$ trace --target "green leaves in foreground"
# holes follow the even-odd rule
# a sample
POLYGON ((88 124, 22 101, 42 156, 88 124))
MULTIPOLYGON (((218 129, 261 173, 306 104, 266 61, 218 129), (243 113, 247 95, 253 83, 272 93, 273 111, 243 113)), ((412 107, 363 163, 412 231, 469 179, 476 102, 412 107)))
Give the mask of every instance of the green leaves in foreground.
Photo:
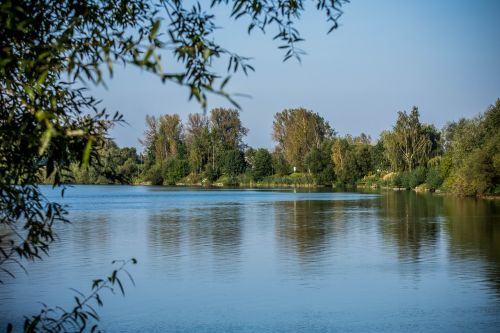
MULTIPOLYGON (((97 279, 92 282, 90 293, 86 295, 77 290, 72 289, 76 294, 74 297, 74 306, 70 311, 59 307, 50 308, 44 304, 44 308, 38 314, 26 319, 23 328, 24 332, 48 332, 52 333, 61 332, 82 332, 87 331, 94 332, 99 331, 97 323, 100 319, 95 307, 99 307, 103 306, 102 293, 107 290, 114 294, 117 290, 123 295, 125 295, 124 284, 123 286, 122 277, 125 273, 131 283, 135 285, 133 278, 126 269, 126 265, 136 264, 137 260, 133 258, 129 260, 121 260, 113 261, 113 264, 118 266, 109 276, 103 279, 97 279)), ((13 327, 10 323, 7 328, 7 332, 12 331, 13 327)))

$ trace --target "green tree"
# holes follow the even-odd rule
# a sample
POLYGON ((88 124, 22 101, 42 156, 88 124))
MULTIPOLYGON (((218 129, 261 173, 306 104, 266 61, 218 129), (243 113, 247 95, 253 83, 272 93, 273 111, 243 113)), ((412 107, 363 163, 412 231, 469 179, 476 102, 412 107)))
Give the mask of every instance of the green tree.
POLYGON ((70 172, 63 174, 62 181, 65 183, 90 184, 102 184, 125 183, 130 183, 133 178, 137 176, 139 159, 135 148, 119 148, 113 140, 107 139, 102 146, 96 150, 100 163, 95 165, 85 166, 75 162, 70 165, 70 172))
POLYGON ((398 112, 398 118, 393 128, 393 131, 385 133, 383 137, 388 160, 391 162, 392 169, 396 171, 405 170, 412 171, 414 167, 426 164, 428 159, 431 157, 432 143, 430 135, 433 134, 432 127, 424 126, 419 122, 419 113, 417 107, 413 107, 412 111, 408 114, 403 111, 398 112))
POLYGON ((339 138, 335 139, 331 147, 331 161, 333 162, 334 170, 339 182, 345 184, 355 184, 358 180, 367 175, 374 170, 374 153, 375 147, 371 145, 369 136, 362 134, 356 138, 349 135, 343 138, 339 138))
POLYGON ((238 110, 234 109, 215 108, 210 111, 210 127, 214 140, 214 144, 224 150, 232 150, 244 148, 243 139, 248 133, 248 129, 243 126, 240 119, 238 110))
POLYGON ((265 177, 269 176, 273 174, 273 164, 272 157, 268 150, 263 148, 261 148, 256 150, 254 155, 252 169, 251 171, 252 177, 255 181, 260 181, 265 177))
POLYGON ((211 165, 210 172, 214 175, 219 175, 224 171, 220 168, 224 166, 219 162, 224 160, 226 157, 226 153, 233 150, 242 150, 244 147, 243 138, 248 133, 248 129, 243 126, 240 119, 238 110, 234 109, 215 108, 210 111, 210 132, 211 144, 209 156, 209 162, 211 165))
POLYGON ((497 100, 495 104, 490 106, 486 112, 473 119, 462 119, 455 123, 448 124, 444 131, 445 135, 445 144, 446 152, 443 160, 450 161, 447 170, 443 186, 459 194, 473 196, 500 192, 499 186, 500 178, 500 100, 497 100))
POLYGON ((158 143, 159 138, 158 137, 158 125, 159 125, 157 120, 155 116, 146 115, 145 119, 146 125, 146 129, 144 133, 144 139, 138 141, 144 146, 145 154, 148 164, 155 164, 157 157, 161 154, 160 147, 158 143))
POLYGON ((244 172, 246 168, 245 157, 243 151, 233 149, 233 150, 224 151, 223 155, 222 170, 223 174, 228 175, 226 176, 234 177, 244 172))
POLYGON ((272 156, 273 172, 278 175, 282 176, 290 174, 292 170, 283 153, 279 147, 276 147, 274 151, 272 152, 272 156))
POLYGON ((379 139, 375 145, 374 146, 372 153, 373 167, 375 171, 379 171, 388 170, 390 166, 390 164, 385 153, 384 142, 384 138, 382 134, 379 139))
POLYGON ((332 160, 334 167, 335 173, 339 182, 343 184, 354 184, 359 177, 357 172, 356 163, 353 151, 353 147, 349 144, 349 140, 345 138, 336 138, 332 146, 332 160))
POLYGON ((288 163, 300 169, 304 169, 305 156, 313 146, 319 149, 323 141, 332 137, 334 133, 328 122, 316 113, 302 108, 297 109, 287 109, 281 112, 275 114, 273 124, 273 139, 277 142, 279 147, 288 163))
POLYGON ((204 166, 208 163, 210 152, 210 134, 207 117, 201 114, 197 113, 195 114, 189 114, 188 119, 185 138, 186 140, 187 157, 192 171, 198 174, 202 173, 204 166))
POLYGON ((182 156, 182 138, 183 126, 180 118, 178 114, 171 114, 173 115, 166 114, 168 115, 163 115, 159 118, 158 135, 158 143, 160 146, 160 155, 156 158, 162 161, 167 158, 176 158, 182 156))
POLYGON ((163 180, 163 184, 168 185, 174 185, 181 179, 189 174, 189 162, 186 160, 174 157, 167 159, 164 165, 163 173, 164 175, 163 180))

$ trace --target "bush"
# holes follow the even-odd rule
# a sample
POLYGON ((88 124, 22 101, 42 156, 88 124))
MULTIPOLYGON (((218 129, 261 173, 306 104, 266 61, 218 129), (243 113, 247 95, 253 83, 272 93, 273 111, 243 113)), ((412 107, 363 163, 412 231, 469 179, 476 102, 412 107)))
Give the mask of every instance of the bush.
POLYGON ((281 176, 287 175, 291 173, 291 167, 282 154, 278 152, 274 152, 272 155, 272 159, 273 169, 275 174, 281 176))
POLYGON ((189 164, 187 160, 177 159, 170 159, 166 164, 164 175, 165 175, 163 182, 166 185, 175 185, 175 183, 189 174, 189 164))
POLYGON ((205 168, 205 170, 204 175, 208 181, 212 182, 216 180, 220 177, 220 172, 215 168, 213 168, 211 163, 208 163, 205 168))
POLYGON ((244 172, 246 167, 245 157, 243 152, 238 150, 230 150, 225 152, 223 157, 222 166, 222 170, 223 174, 228 175, 226 176, 234 177, 244 172))
POLYGON ((415 188, 419 185, 424 183, 426 179, 426 175, 427 171, 425 167, 420 166, 416 168, 412 171, 413 172, 408 173, 408 184, 407 188, 415 188))
POLYGON ((272 161, 272 157, 270 153, 265 149, 258 149, 254 154, 253 158, 254 166, 253 164, 252 174, 253 180, 258 181, 263 179, 264 177, 272 175, 273 169, 272 161))
POLYGON ((433 167, 428 170, 428 171, 426 179, 426 183, 428 188, 432 191, 437 189, 441 186, 443 182, 443 178, 441 177, 441 173, 439 167, 433 167))
POLYGON ((321 185, 332 186, 333 183, 335 179, 335 176, 333 168, 331 165, 329 165, 319 173, 315 175, 315 179, 317 184, 321 185))
POLYGON ((221 184, 224 186, 237 186, 239 185, 239 181, 238 177, 222 175, 216 182, 221 184))
POLYGON ((146 171, 145 180, 149 182, 153 185, 161 185, 163 182, 163 177, 161 165, 157 164, 156 164, 152 166, 146 171))
POLYGON ((403 180, 402 173, 398 173, 391 177, 390 180, 390 185, 400 188, 403 187, 403 180))

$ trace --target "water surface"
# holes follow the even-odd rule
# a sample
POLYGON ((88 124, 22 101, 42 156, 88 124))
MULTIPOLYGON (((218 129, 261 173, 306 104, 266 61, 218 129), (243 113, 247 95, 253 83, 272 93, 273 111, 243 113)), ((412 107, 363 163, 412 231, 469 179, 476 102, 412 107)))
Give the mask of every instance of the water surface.
MULTIPOLYGON (((93 279, 105 276, 112 270, 111 260, 137 257, 138 264, 129 268, 137 286, 126 283, 126 296, 105 294, 103 308, 99 310, 102 328, 109 332, 345 332, 385 331, 442 332, 497 332, 500 325, 500 204, 494 201, 466 199, 405 192, 359 193, 227 189, 223 190, 129 186, 75 186, 67 190, 63 201, 68 207, 73 224, 56 227, 59 237, 46 260, 27 264, 28 275, 20 272, 0 286, 0 328, 8 322, 21 323, 24 315, 37 313, 42 302, 52 306, 69 306, 74 294, 70 287, 87 293, 93 279)), ((53 200, 59 200, 58 193, 48 187, 43 189, 53 200)))

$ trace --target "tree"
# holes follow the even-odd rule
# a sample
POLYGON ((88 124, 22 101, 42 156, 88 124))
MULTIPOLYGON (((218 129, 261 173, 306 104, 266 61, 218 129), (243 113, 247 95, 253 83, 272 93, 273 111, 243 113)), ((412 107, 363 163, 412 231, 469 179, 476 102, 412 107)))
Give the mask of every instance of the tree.
POLYGON ((171 115, 167 114, 160 117, 159 122, 158 143, 160 146, 160 150, 161 154, 159 157, 160 162, 167 158, 175 158, 179 157, 182 147, 182 135, 183 127, 179 115, 175 114, 171 115))
POLYGON ((283 153, 279 148, 280 147, 276 147, 274 151, 272 152, 273 172, 278 175, 282 176, 290 174, 291 170, 291 167, 286 160, 283 153))
POLYGON ((225 159, 225 154, 229 151, 236 150, 240 150, 244 149, 243 138, 248 132, 248 129, 243 126, 239 117, 239 111, 235 109, 216 108, 211 110, 210 115, 210 130, 211 146, 209 158, 211 162, 211 168, 210 173, 214 175, 218 175, 222 172, 220 163, 218 162, 225 159))
POLYGON ((246 166, 244 154, 241 150, 228 150, 223 153, 222 164, 222 173, 230 177, 234 177, 244 172, 246 166))
POLYGON ((146 124, 147 128, 144 134, 145 136, 141 142, 144 146, 147 155, 151 163, 163 163, 168 158, 177 158, 182 151, 182 137, 183 127, 179 115, 177 114, 170 115, 166 114, 157 118, 153 116, 146 115, 146 124))
POLYGON ((158 138, 158 123, 157 119, 153 116, 146 115, 145 119, 146 125, 146 129, 144 133, 144 139, 139 140, 144 147, 146 158, 149 163, 154 163, 156 160, 156 156, 161 153, 155 150, 160 146, 157 144, 158 138))
POLYGON ((163 184, 168 185, 174 185, 181 179, 189 174, 189 163, 185 160, 174 157, 166 160, 164 167, 163 173, 164 175, 163 180, 163 184))
POLYGON ((500 100, 497 100, 495 104, 490 106, 484 114, 472 119, 462 119, 455 123, 448 124, 444 130, 446 143, 445 144, 446 152, 443 159, 451 161, 451 165, 447 170, 444 186, 452 191, 462 195, 467 195, 474 196, 500 192, 499 184, 500 178, 500 100))
MULTIPOLYGON (((156 75, 164 82, 170 81, 186 87, 190 92, 190 98, 196 99, 205 109, 208 92, 218 94, 237 104, 224 89, 232 72, 253 70, 247 59, 224 48, 216 43, 213 36, 216 27, 215 16, 203 10, 200 3, 190 7, 184 1, 170 0, 145 1, 141 0, 80 1, 62 0, 21 1, 5 0, 0 3, 0 121, 0 204, 2 225, 13 231, 12 238, 1 238, 0 266, 10 261, 40 258, 55 237, 52 228, 53 223, 67 221, 64 209, 58 203, 48 201, 37 186, 44 174, 50 176, 55 186, 61 185, 61 175, 68 170, 73 161, 85 166, 99 163, 97 149, 104 144, 107 131, 113 123, 121 121, 121 115, 109 115, 82 86, 89 84, 105 85, 105 73, 112 75, 115 64, 124 64, 139 67, 156 75), (213 59, 222 58, 228 63, 228 76, 217 75, 212 69, 213 59), (163 63, 161 55, 163 51, 169 52, 178 64, 163 63)), ((279 32, 275 37, 283 43, 284 59, 300 56, 302 52, 296 45, 302 40, 295 24, 304 10, 303 1, 258 2, 246 0, 212 0, 209 7, 232 6, 231 16, 235 19, 249 17, 248 33, 256 27, 263 31, 271 25, 279 32)), ((324 12, 332 30, 336 28, 342 5, 346 0, 329 1, 317 0, 316 7, 324 12)), ((34 324, 33 330, 44 327, 41 321, 34 324)))
POLYGON ((339 182, 343 184, 354 184, 360 179, 365 176, 374 169, 374 154, 375 148, 370 143, 370 138, 364 134, 357 137, 353 137, 349 135, 343 138, 339 138, 335 139, 331 148, 331 159, 333 163, 335 172, 339 182))
POLYGON ((397 171, 404 170, 412 171, 414 167, 421 165, 425 165, 430 157, 433 143, 432 143, 430 135, 433 134, 431 127, 424 127, 419 120, 419 113, 417 107, 413 107, 412 111, 408 114, 404 111, 398 112, 398 118, 392 132, 384 133, 384 142, 387 153, 387 159, 391 162, 393 169, 397 171))
POLYGON ((258 181, 262 180, 265 177, 272 175, 273 172, 272 157, 268 150, 263 148, 260 148, 255 151, 253 158, 253 163, 251 172, 253 180, 258 181))
POLYGON ((273 124, 273 138, 277 143, 285 158, 290 165, 303 169, 305 157, 311 148, 315 147, 319 149, 324 140, 332 137, 334 133, 328 122, 316 113, 302 108, 297 109, 287 109, 281 112, 275 114, 273 124))
POLYGON ((189 114, 186 130, 186 141, 187 157, 192 171, 199 174, 203 171, 203 168, 208 161, 210 152, 210 134, 207 117, 201 114, 198 113, 194 114, 189 114))
POLYGON ((243 126, 240 119, 238 110, 234 109, 215 108, 210 111, 210 127, 214 140, 214 144, 218 147, 224 150, 235 150, 244 148, 243 141, 243 137, 247 135, 248 129, 243 126))
POLYGON ((374 144, 373 153, 373 158, 372 156, 373 162, 373 166, 376 172, 377 171, 388 170, 390 166, 390 164, 386 156, 384 146, 384 136, 381 134, 379 139, 375 145, 374 144))
POLYGON ((113 140, 107 139, 105 143, 97 151, 100 161, 99 165, 83 166, 73 162, 70 166, 71 173, 63 175, 62 181, 65 183, 90 184, 130 183, 132 179, 137 176, 139 159, 135 148, 119 148, 113 140))

